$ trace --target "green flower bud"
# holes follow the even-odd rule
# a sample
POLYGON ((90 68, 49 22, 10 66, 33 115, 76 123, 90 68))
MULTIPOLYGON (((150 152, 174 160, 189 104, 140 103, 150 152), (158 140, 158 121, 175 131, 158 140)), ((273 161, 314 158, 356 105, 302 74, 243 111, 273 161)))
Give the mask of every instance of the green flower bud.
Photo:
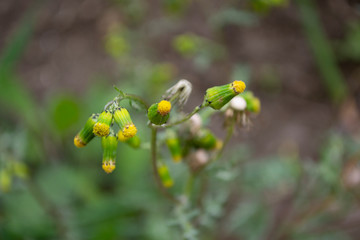
POLYGON ((163 100, 161 102, 151 105, 149 109, 148 110, 148 118, 150 121, 151 122, 156 125, 161 125, 166 123, 170 115, 171 108, 171 104, 169 101, 163 100))
POLYGON ((137 148, 139 148, 141 143, 141 139, 136 135, 133 137, 128 139, 126 142, 128 145, 136 149, 137 148))
POLYGON ((96 123, 98 119, 98 114, 92 114, 89 118, 85 124, 85 125, 75 137, 74 140, 74 145, 79 148, 86 146, 95 136, 93 132, 93 128, 96 123))
POLYGON ((220 109, 226 104, 235 96, 241 93, 245 90, 246 86, 244 82, 242 81, 234 81, 232 83, 220 86, 217 86, 207 89, 205 97, 205 101, 207 105, 208 105, 212 108, 218 110, 220 109))
POLYGON ((130 138, 136 135, 137 131, 137 129, 133 123, 131 119, 130 115, 127 109, 123 108, 117 108, 114 113, 114 119, 117 124, 122 132, 123 136, 127 138, 130 138))
POLYGON ((158 169, 159 176, 162 183, 164 187, 168 188, 172 187, 174 183, 172 178, 171 177, 168 169, 166 165, 162 164, 160 166, 159 164, 157 171, 158 169))
POLYGON ((116 156, 118 142, 116 136, 113 134, 109 134, 108 136, 102 137, 102 141, 101 142, 103 150, 103 155, 102 166, 103 170, 107 173, 109 173, 113 172, 115 168, 116 156))
POLYGON ((172 158, 174 162, 180 162, 182 158, 182 150, 179 139, 174 131, 168 131, 167 134, 168 136, 166 140, 166 144, 168 147, 170 151, 172 158))
POLYGON ((254 96, 252 92, 249 91, 245 93, 241 96, 245 99, 246 103, 246 110, 248 110, 250 112, 259 113, 261 109, 261 104, 260 99, 254 96))
POLYGON ((139 148, 139 147, 141 143, 141 139, 136 135, 133 137, 129 138, 125 137, 122 131, 120 130, 119 129, 118 135, 118 139, 119 141, 127 143, 128 145, 134 148, 139 148))
POLYGON ((194 145, 196 148, 211 149, 215 149, 217 146, 217 139, 210 130, 206 129, 202 129, 202 130, 198 132, 198 134, 194 137, 192 141, 194 145))
POLYGON ((96 136, 103 137, 109 135, 110 131, 110 126, 112 122, 112 114, 107 110, 105 110, 99 115, 97 123, 95 124, 93 128, 93 132, 96 136))

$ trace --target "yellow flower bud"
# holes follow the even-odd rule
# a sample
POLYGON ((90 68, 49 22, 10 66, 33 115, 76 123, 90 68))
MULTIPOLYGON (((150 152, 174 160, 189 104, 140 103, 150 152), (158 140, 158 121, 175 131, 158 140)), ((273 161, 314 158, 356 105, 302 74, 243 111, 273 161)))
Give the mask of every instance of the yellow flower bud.
POLYGON ((159 113, 163 116, 168 114, 171 110, 171 103, 169 101, 163 100, 159 102, 158 105, 157 109, 159 113))
POLYGON ((103 170, 107 173, 111 173, 115 168, 116 157, 117 147, 118 142, 116 137, 112 134, 109 135, 102 138, 103 157, 102 166, 103 170))
MULTIPOLYGON (((136 135, 137 131, 137 129, 133 123, 130 116, 129 112, 124 108, 119 108, 115 110, 114 115, 114 119, 117 124, 122 132, 123 137, 128 138, 130 138, 136 135)), ((118 136, 119 138, 119 133, 118 136)))
POLYGON ((150 121, 152 123, 156 125, 161 125, 166 123, 170 115, 171 105, 171 103, 165 100, 164 100, 159 103, 154 104, 149 107, 148 112, 148 118, 150 121))
POLYGON ((246 86, 244 82, 242 81, 234 81, 232 83, 220 86, 217 86, 207 89, 205 97, 205 101, 207 105, 214 109, 218 110, 224 106, 227 103, 235 96, 241 93, 245 90, 246 86))
POLYGON ((158 169, 159 176, 161 180, 164 187, 168 188, 172 187, 174 183, 172 178, 171 177, 168 169, 167 166, 162 164, 162 165, 159 166, 158 169))
POLYGON ((93 128, 93 132, 96 136, 103 137, 109 135, 110 131, 110 126, 112 122, 112 114, 108 111, 106 110, 100 114, 97 122, 94 126, 93 128))
POLYGON ((98 114, 92 114, 87 121, 85 125, 80 131, 74 138, 74 145, 79 148, 86 146, 95 136, 93 132, 93 128, 96 123, 98 119, 98 114))

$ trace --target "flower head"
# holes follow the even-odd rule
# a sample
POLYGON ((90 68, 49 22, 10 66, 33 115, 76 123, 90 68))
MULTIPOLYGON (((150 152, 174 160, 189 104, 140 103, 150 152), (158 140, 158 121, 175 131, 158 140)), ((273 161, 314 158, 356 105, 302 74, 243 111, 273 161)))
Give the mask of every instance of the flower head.
POLYGON ((167 122, 168 118, 169 119, 171 107, 171 103, 167 101, 164 100, 159 103, 156 103, 150 106, 148 110, 148 118, 150 121, 152 123, 156 125, 161 125, 167 122), (159 106, 160 104, 160 108, 159 106))
POLYGON ((109 135, 110 131, 110 126, 112 122, 112 114, 108 110, 104 111, 100 114, 97 122, 94 126, 93 128, 93 132, 96 136, 103 137, 109 135))
POLYGON ((159 166, 157 170, 158 170, 159 176, 161 180, 164 187, 168 188, 172 187, 174 183, 172 178, 171 177, 168 169, 167 166, 162 164, 162 165, 159 166))
POLYGON ((218 110, 224 106, 226 104, 234 97, 245 90, 246 86, 244 82, 240 81, 234 81, 232 83, 220 86, 217 86, 207 89, 205 97, 205 103, 212 108, 218 110))
POLYGON ((170 102, 166 100, 163 100, 159 102, 158 105, 157 109, 159 113, 163 116, 168 114, 171 110, 171 104, 170 102))
MULTIPOLYGON (((121 134, 126 138, 130 138, 136 135, 137 131, 137 129, 133 123, 131 119, 130 115, 127 109, 123 108, 117 108, 114 113, 114 119, 115 121, 118 125, 121 131, 121 134)), ((119 138, 119 133, 118 136, 119 138)))
POLYGON ((103 170, 107 173, 111 173, 115 168, 116 157, 117 147, 118 142, 116 137, 114 134, 110 133, 108 136, 104 137, 102 137, 102 142, 101 140, 103 151, 103 157, 102 166, 103 170))
POLYGON ((74 145, 79 148, 86 146, 95 136, 93 132, 93 128, 96 123, 98 119, 98 114, 92 114, 88 119, 84 126, 74 138, 74 145))

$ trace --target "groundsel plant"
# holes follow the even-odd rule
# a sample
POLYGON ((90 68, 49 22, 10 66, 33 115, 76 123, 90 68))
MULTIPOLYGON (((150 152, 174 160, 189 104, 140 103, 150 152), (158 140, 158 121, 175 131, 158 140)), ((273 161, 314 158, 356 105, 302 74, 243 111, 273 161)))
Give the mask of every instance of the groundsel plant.
MULTIPOLYGON (((181 80, 176 84, 168 89, 159 101, 149 106, 141 97, 125 93, 115 87, 119 94, 111 101, 105 105, 101 113, 93 114, 89 117, 84 126, 74 138, 74 145, 79 148, 85 147, 94 137, 100 137, 103 150, 102 168, 107 174, 112 173, 115 169, 117 144, 120 142, 128 144, 134 148, 140 148, 141 141, 137 134, 137 129, 131 118, 128 110, 121 105, 122 101, 126 99, 138 103, 144 110, 148 119, 148 126, 151 131, 151 157, 153 172, 157 183, 163 195, 178 206, 176 213, 181 213, 181 206, 185 206, 191 198, 192 187, 197 176, 209 165, 220 158, 224 148, 228 143, 237 125, 241 127, 249 126, 249 114, 260 112, 260 101, 250 92, 245 90, 246 86, 243 81, 234 81, 228 84, 207 89, 202 103, 187 114, 182 111, 182 107, 187 101, 192 90, 192 84, 186 80, 181 80), (173 162, 177 164, 187 164, 189 173, 189 178, 185 184, 183 193, 175 194, 168 189, 174 187, 174 182, 168 167, 168 163, 164 160, 163 151, 158 151, 166 147, 173 162), (204 120, 198 112, 206 108, 217 110, 225 117, 224 126, 227 133, 225 139, 221 140, 215 136, 213 132, 203 124, 204 120)), ((192 225, 185 222, 184 231, 192 225)))

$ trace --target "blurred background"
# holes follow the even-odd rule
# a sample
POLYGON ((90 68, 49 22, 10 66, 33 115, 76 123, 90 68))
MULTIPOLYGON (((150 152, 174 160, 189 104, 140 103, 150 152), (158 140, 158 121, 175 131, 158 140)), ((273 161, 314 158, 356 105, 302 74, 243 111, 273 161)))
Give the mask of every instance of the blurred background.
MULTIPOLYGON (((76 0, 46 1, 0 0, 0 239, 87 239, 91 240, 116 239, 303 239, 360 239, 360 164, 360 2, 355 0, 231 0, 227 1, 209 0, 76 0), (106 175, 101 168, 102 150, 97 138, 87 148, 75 149, 72 139, 92 112, 100 112, 105 104, 117 95, 113 84, 128 93, 139 94, 150 102, 158 101, 165 90, 183 78, 193 83, 193 92, 184 110, 189 111, 201 103, 207 88, 237 80, 245 80, 248 89, 261 98, 262 112, 253 119, 251 129, 238 129, 221 163, 216 163, 210 172, 204 204, 201 211, 194 206, 180 213, 159 192, 152 175, 148 150, 132 150, 128 145, 119 145, 117 167, 114 173, 106 175)), ((130 110, 142 140, 150 139, 145 115, 135 110, 130 110)), ((223 117, 218 113, 208 125, 219 137, 223 137, 223 117)), ((184 166, 170 165, 175 184, 182 181, 184 166)))

